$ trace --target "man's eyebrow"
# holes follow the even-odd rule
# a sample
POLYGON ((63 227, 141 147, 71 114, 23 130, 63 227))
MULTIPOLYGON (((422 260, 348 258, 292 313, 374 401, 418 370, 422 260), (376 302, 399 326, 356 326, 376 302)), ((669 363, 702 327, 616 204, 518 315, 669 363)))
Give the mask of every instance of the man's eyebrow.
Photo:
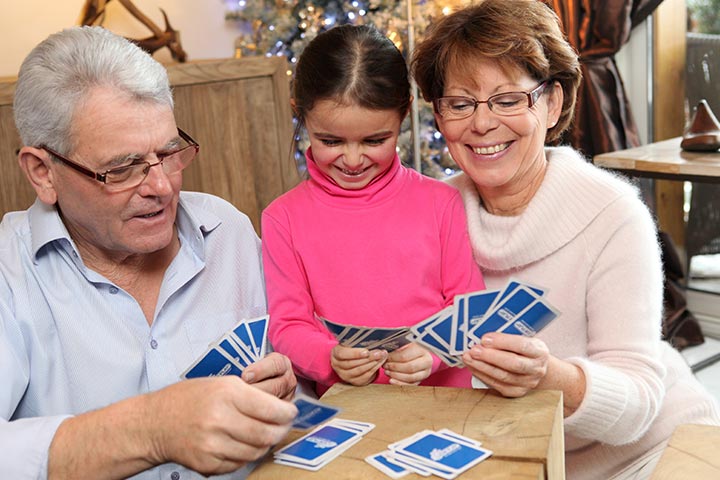
MULTIPOLYGON (((107 162, 104 163, 100 168, 108 169, 129 164, 143 159, 148 154, 131 153, 127 154, 120 154, 113 157, 107 162)), ((165 152, 176 148, 183 142, 179 135, 168 141, 163 147, 155 152, 165 152)))

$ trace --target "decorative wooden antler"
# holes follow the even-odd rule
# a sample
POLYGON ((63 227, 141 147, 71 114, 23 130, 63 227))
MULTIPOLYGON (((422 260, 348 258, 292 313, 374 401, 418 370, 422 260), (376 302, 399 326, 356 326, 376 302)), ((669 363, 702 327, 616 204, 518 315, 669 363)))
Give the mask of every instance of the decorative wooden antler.
MULTIPOLYGON (((186 53, 181 46, 179 32, 173 29, 164 10, 160 9, 165 22, 165 30, 160 29, 151 19, 144 14, 133 4, 131 0, 118 0, 127 10, 154 34, 150 37, 139 39, 128 38, 150 54, 152 54, 162 47, 166 47, 170 50, 172 58, 179 62, 185 62, 187 57, 186 53)), ((87 0, 81 11, 80 20, 80 25, 90 25, 101 24, 104 19, 106 5, 112 0, 87 0)))

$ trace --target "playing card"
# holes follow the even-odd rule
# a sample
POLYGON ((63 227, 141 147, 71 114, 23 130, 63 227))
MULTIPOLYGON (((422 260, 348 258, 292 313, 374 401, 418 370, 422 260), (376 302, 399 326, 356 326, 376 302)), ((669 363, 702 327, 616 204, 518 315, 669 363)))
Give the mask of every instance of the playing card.
POLYGON ((389 451, 385 451, 383 452, 366 457, 365 461, 390 477, 394 479, 400 478, 410 473, 410 471, 398 463, 394 462, 391 458, 388 457, 389 451))
POLYGON ((527 336, 533 336, 543 328, 555 318, 557 317, 557 313, 552 307, 548 305, 541 299, 537 299, 536 302, 530 305, 513 319, 513 321, 504 326, 500 331, 504 333, 515 334, 519 334, 527 336))
POLYGON ((465 295, 466 304, 465 315, 466 316, 465 323, 467 326, 466 332, 473 328, 490 310, 491 307, 500 294, 500 290, 486 290, 470 293, 465 295))
POLYGON ((467 344, 466 338, 467 327, 467 301, 465 295, 457 295, 454 299, 454 313, 452 319, 452 331, 449 343, 449 352, 453 355, 461 355, 466 350, 467 344))
POLYGON ((274 453, 275 458, 289 461, 302 463, 308 465, 317 465, 329 458, 334 458, 363 437, 358 432, 337 426, 333 425, 324 425, 295 441, 278 451, 274 453))
POLYGON ((324 324, 328 331, 333 334, 336 338, 340 339, 341 336, 345 336, 346 331, 348 327, 348 325, 333 322, 325 318, 315 314, 316 318, 323 324, 324 324))
POLYGON ((247 324, 245 320, 243 320, 233 328, 230 334, 233 338, 238 347, 242 349, 253 362, 258 360, 255 351, 255 347, 247 324))
POLYGON ((250 319, 246 321, 247 326, 254 349, 256 360, 265 357, 267 346, 267 335, 269 316, 265 315, 257 318, 250 319))
POLYGON ((490 456, 492 452, 486 449, 468 444, 435 432, 428 432, 403 443, 393 450, 398 454, 406 455, 421 461, 424 465, 433 470, 448 471, 456 475, 465 471, 490 456))
POLYGON ((334 425, 356 431, 362 435, 364 435, 376 427, 371 423, 344 419, 340 418, 334 418, 328 423, 334 425))
POLYGON ((520 285, 511 293, 501 300, 497 302, 493 310, 469 330, 468 335, 474 342, 480 343, 482 336, 486 333, 497 331, 513 320, 516 316, 534 302, 539 296, 536 292, 524 286, 520 285))
POLYGON ((352 343, 348 345, 357 348, 378 349, 382 348, 389 352, 401 347, 408 342, 405 338, 409 332, 409 328, 404 327, 398 328, 367 328, 366 332, 361 336, 357 337, 352 343))
POLYGON ((236 375, 241 376, 242 370, 239 366, 235 364, 231 357, 224 355, 224 351, 214 346, 207 351, 184 372, 182 373, 182 377, 188 379, 192 378, 231 375, 236 375))
POLYGON ((250 365, 254 361, 248 357, 246 352, 245 352, 227 335, 222 338, 218 343, 217 347, 223 350, 239 364, 243 369, 250 365))
POLYGON ((510 278, 505 286, 498 295, 497 302, 505 298, 519 287, 522 286, 531 290, 539 296, 543 296, 545 293, 545 289, 523 282, 513 278, 510 278))
POLYGON ((482 445, 480 441, 461 435, 451 430, 445 428, 435 432, 439 435, 455 441, 469 445, 478 447, 482 445))
POLYGON ((325 422, 340 412, 339 408, 322 403, 318 400, 309 397, 304 395, 296 395, 293 401, 298 410, 298 414, 293 422, 293 428, 303 430, 315 427, 325 422))

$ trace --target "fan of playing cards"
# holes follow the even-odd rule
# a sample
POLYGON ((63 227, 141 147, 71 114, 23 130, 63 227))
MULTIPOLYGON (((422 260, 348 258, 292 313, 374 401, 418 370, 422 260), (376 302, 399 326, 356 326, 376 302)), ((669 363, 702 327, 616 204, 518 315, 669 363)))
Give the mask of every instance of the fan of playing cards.
POLYGON ((392 351, 411 341, 421 344, 430 350, 449 366, 462 366, 461 355, 480 340, 485 333, 496 332, 533 336, 560 314, 543 297, 545 293, 544 289, 511 279, 503 289, 484 290, 456 296, 453 304, 411 327, 389 328, 376 328, 342 324, 318 317, 338 340, 340 344, 345 346, 392 351))
POLYGON ((237 325, 227 332, 214 343, 209 346, 205 353, 188 368, 181 376, 186 379, 211 376, 234 375, 240 376, 246 367, 265 356, 267 345, 267 330, 269 317, 266 315, 261 317, 240 321, 237 325))

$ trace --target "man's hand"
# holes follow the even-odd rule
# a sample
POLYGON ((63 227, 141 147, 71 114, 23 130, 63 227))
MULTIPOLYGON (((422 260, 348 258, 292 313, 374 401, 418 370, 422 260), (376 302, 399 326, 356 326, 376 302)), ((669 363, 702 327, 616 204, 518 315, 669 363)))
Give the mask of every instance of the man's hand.
POLYGON ((331 355, 331 365, 334 370, 343 381, 352 385, 358 386, 362 386, 373 382, 377 375, 377 373, 387 358, 387 352, 383 350, 375 350, 371 351, 361 348, 346 347, 338 345, 333 348, 331 355))
POLYGON ((390 383, 397 385, 417 385, 431 374, 433 359, 429 352, 426 349, 415 343, 410 343, 390 353, 384 367, 385 374, 390 378, 390 383))
POLYGON ((285 356, 274 351, 260 360, 250 365, 243 371, 242 378, 248 383, 264 391, 284 400, 291 400, 294 396, 297 380, 293 372, 290 360, 285 356))
MULTIPOLYGON (((110 406, 65 420, 58 429, 50 447, 48 465, 48 477, 52 479, 77 478, 126 478, 154 466, 172 462, 183 465, 204 475, 211 475, 231 472, 264 455, 270 447, 283 439, 297 413, 296 406, 260 389, 267 387, 280 394, 287 391, 286 381, 281 380, 276 384, 269 380, 260 388, 255 388, 236 376, 224 376, 182 381, 155 392, 126 399, 110 406)), ((272 371, 262 364, 256 371, 257 379, 272 371)))
MULTIPOLYGON (((282 440, 289 430, 297 412, 295 406, 280 399, 275 395, 249 385, 238 377, 228 376, 224 377, 194 379, 181 382, 149 395, 150 399, 147 412, 150 416, 155 447, 155 463, 177 462, 205 475, 214 475, 233 471, 265 454, 271 446, 282 440)), ((263 365, 256 374, 272 372, 263 365)), ((263 387, 275 386, 270 379, 265 381, 263 387)), ((284 392, 284 387, 277 391, 284 392)))

